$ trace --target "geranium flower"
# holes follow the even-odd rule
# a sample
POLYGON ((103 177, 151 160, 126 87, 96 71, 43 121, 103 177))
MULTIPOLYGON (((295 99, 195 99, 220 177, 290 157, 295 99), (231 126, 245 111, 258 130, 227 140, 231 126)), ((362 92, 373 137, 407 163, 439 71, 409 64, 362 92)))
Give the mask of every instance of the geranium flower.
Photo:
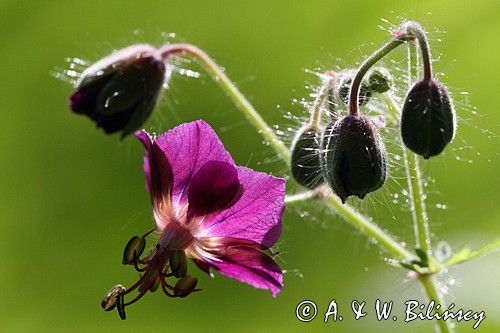
POLYGON ((139 131, 135 134, 142 142, 147 152, 144 161, 144 169, 151 198, 156 227, 141 237, 136 236, 130 240, 124 252, 124 263, 132 265, 143 274, 139 281, 127 289, 120 285, 113 287, 103 301, 103 307, 108 311, 117 306, 121 316, 125 317, 124 306, 134 303, 150 290, 160 287, 168 297, 183 297, 196 290, 197 279, 187 274, 186 257, 192 259, 200 269, 212 275, 216 271, 261 289, 268 289, 274 297, 279 293, 282 287, 282 272, 279 266, 268 254, 267 250, 275 244, 281 233, 282 227, 281 218, 284 210, 285 180, 241 166, 236 165, 211 127, 202 120, 181 125, 155 138, 144 131, 139 131), (145 245, 145 238, 156 230, 159 234, 159 239, 150 253, 141 258, 145 245), (138 288, 138 295, 128 303, 124 303, 124 296, 138 288), (168 278, 179 278, 175 286, 168 283, 168 278))

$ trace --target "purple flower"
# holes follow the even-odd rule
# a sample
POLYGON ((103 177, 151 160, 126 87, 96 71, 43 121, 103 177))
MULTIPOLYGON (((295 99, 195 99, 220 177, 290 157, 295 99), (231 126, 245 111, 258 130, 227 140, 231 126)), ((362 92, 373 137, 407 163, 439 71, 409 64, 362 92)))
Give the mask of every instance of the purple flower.
POLYGON ((168 296, 184 296, 196 290, 196 278, 187 275, 186 257, 192 259, 200 269, 210 274, 215 271, 262 289, 268 289, 274 297, 280 292, 282 285, 282 270, 266 252, 279 238, 282 228, 281 219, 284 209, 285 180, 236 165, 210 126, 201 120, 179 126, 153 139, 146 131, 138 131, 135 135, 141 140, 147 151, 144 161, 144 168, 147 180, 147 188, 150 192, 156 226, 159 237, 155 247, 148 255, 140 258, 144 245, 143 238, 154 231, 147 232, 145 236, 133 238, 125 248, 124 263, 134 265, 143 275, 137 283, 121 294, 126 294, 139 287, 138 297, 123 305, 132 304, 150 290, 160 286, 168 296), (181 278, 173 288, 166 280, 171 277, 181 278))

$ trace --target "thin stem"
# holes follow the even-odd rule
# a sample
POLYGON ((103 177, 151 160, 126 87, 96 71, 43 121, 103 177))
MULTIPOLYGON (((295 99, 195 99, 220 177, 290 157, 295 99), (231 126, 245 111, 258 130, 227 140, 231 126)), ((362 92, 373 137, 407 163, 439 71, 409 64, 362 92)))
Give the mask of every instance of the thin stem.
POLYGON ((447 266, 450 266, 465 262, 496 251, 500 250, 500 237, 493 242, 479 249, 472 251, 467 247, 456 253, 446 260, 444 264, 447 266))
POLYGON ((415 256, 409 252, 388 233, 380 228, 379 226, 368 219, 348 204, 343 204, 340 199, 330 191, 323 189, 322 192, 326 202, 337 211, 337 212, 342 218, 364 234, 376 241, 376 244, 383 248, 394 255, 399 259, 408 260, 412 259, 415 256))
POLYGON ((290 195, 286 195, 285 198, 285 202, 286 204, 295 203, 303 201, 310 199, 317 198, 319 194, 315 191, 306 191, 299 193, 290 195))
MULTIPOLYGON (((425 196, 422 181, 418 155, 410 151, 402 143, 408 186, 412 209, 412 215, 416 236, 417 245, 429 256, 429 265, 435 270, 441 267, 434 258, 432 254, 432 249, 430 241, 430 235, 427 215, 425 203, 425 196)), ((442 316, 446 304, 439 294, 433 274, 419 274, 419 280, 428 298, 441 306, 436 311, 442 316)), ((430 56, 425 59, 425 54, 429 55, 427 41, 425 38, 425 34, 418 23, 410 22, 409 25, 416 34, 422 49, 422 56, 424 64, 424 80, 427 76, 432 78, 432 71, 430 61, 430 56), (422 47, 423 39, 426 45, 426 53, 422 47)), ((418 55, 415 43, 408 43, 408 85, 411 89, 418 75, 418 55)), ((439 331, 443 333, 454 332, 453 327, 443 320, 438 320, 439 331)), ((394 103, 392 107, 399 109, 394 103)))
MULTIPOLYGON (((262 135, 269 140, 271 146, 284 160, 288 161, 290 157, 290 152, 287 146, 280 140, 269 126, 260 115, 231 81, 211 58, 201 50, 194 46, 187 44, 172 44, 164 47, 159 51, 164 60, 168 60, 172 55, 181 53, 191 56, 198 60, 203 67, 211 74, 221 87, 232 99, 237 104, 244 115, 257 130, 262 135)), ((379 246, 398 258, 406 260, 414 258, 414 256, 402 246, 390 235, 353 208, 351 206, 342 204, 339 198, 330 193, 324 193, 325 202, 335 209, 341 217, 355 227, 360 231, 376 241, 379 246)))
MULTIPOLYGON (((435 308, 437 313, 438 313, 442 316, 445 308, 446 308, 445 304, 440 297, 439 292, 436 286, 433 275, 424 274, 419 275, 419 279, 429 299, 440 305, 439 309, 435 308)), ((453 332, 453 328, 449 325, 447 321, 443 320, 437 320, 439 326, 440 332, 445 333, 453 332)))
POLYGON ((309 123, 312 127, 317 128, 319 127, 321 120, 322 113, 328 96, 329 91, 332 86, 332 81, 334 80, 334 76, 333 72, 328 72, 324 74, 325 78, 322 80, 322 84, 319 90, 310 113, 310 119, 309 123))
MULTIPOLYGON (((422 177, 419 162, 419 156, 406 148, 403 142, 403 152, 405 163, 409 194, 411 200, 412 216, 414 224, 417 244, 423 251, 429 255, 431 254, 430 234, 429 230, 427 213, 425 203, 425 195, 422 182, 422 177)), ((414 80, 418 75, 417 52, 415 43, 411 42, 408 48, 408 82, 408 86, 412 87, 414 80)), ((413 24, 412 26, 416 26, 421 27, 417 24, 413 24)))
POLYGON ((427 81, 432 79, 432 63, 430 51, 430 48, 425 32, 419 23, 411 21, 404 24, 404 28, 406 28, 407 32, 415 35, 415 36, 418 41, 422 56, 423 68, 423 79, 427 81))
POLYGON ((428 220, 425 203, 425 196, 422 183, 422 178, 419 163, 419 159, 418 155, 403 147, 403 153, 405 161, 405 166, 408 184, 409 193, 411 201, 411 207, 417 241, 417 246, 421 248, 425 253, 429 254, 431 253, 430 249, 431 247, 428 220))
POLYGON ((269 143, 272 148, 287 162, 290 158, 290 153, 287 147, 278 137, 252 105, 238 89, 219 66, 203 51, 195 46, 188 44, 172 44, 167 45, 160 49, 160 53, 163 59, 168 60, 173 54, 185 54, 193 57, 211 74, 213 78, 229 96, 238 107, 243 114, 249 121, 269 143))
POLYGON ((394 49, 407 41, 407 34, 402 34, 392 38, 389 42, 376 51, 365 60, 358 69, 356 74, 352 82, 350 90, 349 105, 349 111, 350 115, 357 115, 359 111, 359 93, 361 86, 362 80, 364 76, 372 66, 380 60, 394 49))

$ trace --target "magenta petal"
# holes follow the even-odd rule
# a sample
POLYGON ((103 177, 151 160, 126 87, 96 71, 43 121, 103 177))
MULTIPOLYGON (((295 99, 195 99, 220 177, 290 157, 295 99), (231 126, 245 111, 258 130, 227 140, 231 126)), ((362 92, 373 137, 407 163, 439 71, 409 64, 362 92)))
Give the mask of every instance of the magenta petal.
POLYGON ((189 185, 188 190, 189 214, 200 216, 214 212, 230 205, 236 198, 240 188, 237 171, 235 167, 229 163, 218 161, 209 161, 204 164, 192 178, 189 185))
POLYGON ((205 236, 228 237, 248 239, 268 247, 273 246, 281 234, 282 228, 281 217, 285 208, 284 200, 285 192, 285 180, 271 176, 265 173, 257 172, 245 167, 237 167, 238 171, 238 176, 241 186, 241 197, 230 207, 217 214, 209 215, 201 228, 205 229, 199 234, 205 236))
POLYGON ((151 179, 150 174, 149 159, 148 152, 151 146, 152 142, 152 140, 148 133, 145 130, 135 131, 134 135, 141 141, 144 146, 146 150, 146 155, 144 156, 143 169, 146 175, 146 188, 149 192, 151 188, 151 183, 150 185, 151 179))
POLYGON ((220 273, 251 285, 257 288, 270 290, 273 298, 279 293, 283 285, 282 271, 276 262, 263 252, 259 250, 254 246, 246 246, 242 244, 241 246, 231 246, 225 249, 221 249, 217 257, 221 261, 209 261, 210 265, 217 269, 220 273))
POLYGON ((160 212, 162 205, 166 204, 170 204, 171 200, 170 196, 173 185, 173 176, 170 164, 167 158, 156 142, 157 141, 152 142, 148 134, 144 131, 137 131, 135 135, 143 144, 145 146, 147 153, 145 158, 144 167, 148 181, 148 188, 151 192, 152 200, 157 212, 160 212))
POLYGON ((174 180, 172 193, 173 201, 183 203, 187 196, 187 188, 192 178, 207 161, 218 161, 225 162, 234 166, 234 162, 213 130, 208 124, 200 120, 194 122, 182 124, 164 133, 156 138, 155 142, 164 154, 169 162, 172 170, 172 174, 175 175, 174 180))

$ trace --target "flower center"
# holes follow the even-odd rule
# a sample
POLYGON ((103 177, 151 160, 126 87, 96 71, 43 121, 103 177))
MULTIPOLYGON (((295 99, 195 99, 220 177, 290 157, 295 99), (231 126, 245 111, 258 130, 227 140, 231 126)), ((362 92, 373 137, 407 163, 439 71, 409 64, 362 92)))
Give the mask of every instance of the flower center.
POLYGON ((125 288, 120 285, 113 287, 104 298, 102 304, 103 308, 107 311, 114 309, 116 307, 121 318, 125 320, 125 307, 136 302, 144 296, 148 291, 153 292, 160 287, 164 294, 169 297, 185 297, 192 293, 201 289, 195 289, 197 282, 196 277, 187 275, 187 258, 184 251, 194 239, 189 229, 188 229, 176 221, 172 220, 163 228, 160 238, 153 249, 145 256, 141 256, 144 249, 147 237, 153 233, 156 229, 151 229, 141 237, 135 236, 128 242, 125 248, 123 258, 123 263, 127 265, 132 265, 140 275, 140 279, 129 288, 125 288), (124 297, 137 289, 137 294, 132 300, 125 302, 124 297), (169 279, 177 279, 174 285, 168 282, 169 279))

